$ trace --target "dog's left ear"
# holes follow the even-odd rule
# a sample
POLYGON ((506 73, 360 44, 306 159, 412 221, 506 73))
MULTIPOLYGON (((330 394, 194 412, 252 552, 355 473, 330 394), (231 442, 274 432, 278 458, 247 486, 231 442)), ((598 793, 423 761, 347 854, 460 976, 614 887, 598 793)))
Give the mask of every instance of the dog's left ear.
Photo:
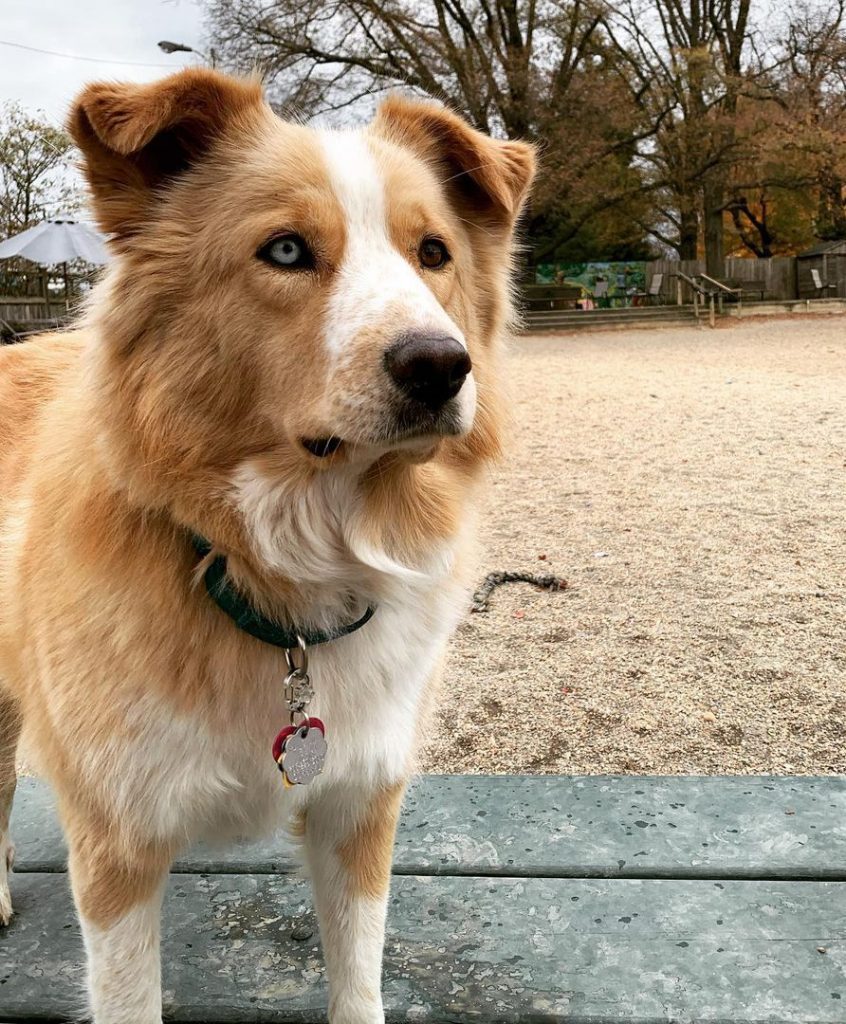
POLYGON ((473 217, 512 230, 527 195, 536 169, 535 148, 531 144, 514 140, 496 140, 474 129, 462 118, 443 106, 430 101, 414 100, 395 94, 381 104, 374 123, 374 130, 383 137, 412 149, 436 168, 444 184, 473 217))
POLYGON ((84 156, 84 170, 91 188, 98 221, 105 232, 115 235, 118 243, 136 233, 153 203, 169 183, 200 161, 230 125, 262 107, 261 87, 257 82, 237 79, 206 69, 190 69, 149 84, 95 83, 88 86, 74 103, 67 128, 84 156))

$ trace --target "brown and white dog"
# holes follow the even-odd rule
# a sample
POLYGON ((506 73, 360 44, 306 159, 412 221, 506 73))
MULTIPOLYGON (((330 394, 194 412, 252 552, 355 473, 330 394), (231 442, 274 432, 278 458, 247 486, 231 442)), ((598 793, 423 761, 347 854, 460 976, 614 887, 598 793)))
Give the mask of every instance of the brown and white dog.
POLYGON ((514 225, 534 171, 530 145, 491 140, 439 105, 393 97, 365 130, 328 131, 282 122, 263 101, 258 84, 194 69, 149 85, 93 84, 76 101, 69 128, 82 153, 98 221, 112 237, 113 261, 78 329, 0 350, 0 924, 11 918, 9 821, 19 734, 56 793, 70 851, 70 876, 88 955, 90 1004, 96 1024, 157 1024, 161 1019, 158 923, 163 887, 173 856, 196 838, 270 827, 280 812, 298 822, 311 875, 330 982, 330 1019, 337 1024, 382 1022, 381 957, 394 828, 415 745, 448 637, 464 608, 473 498, 480 472, 499 449, 499 354, 510 312, 509 281, 514 225), (268 748, 286 717, 283 652, 240 631, 200 586, 192 533, 204 536, 226 557, 230 581, 265 615, 303 628, 332 629, 371 605, 375 616, 356 633, 310 649, 315 713, 325 722, 329 750, 324 772, 309 785, 284 789, 268 748))

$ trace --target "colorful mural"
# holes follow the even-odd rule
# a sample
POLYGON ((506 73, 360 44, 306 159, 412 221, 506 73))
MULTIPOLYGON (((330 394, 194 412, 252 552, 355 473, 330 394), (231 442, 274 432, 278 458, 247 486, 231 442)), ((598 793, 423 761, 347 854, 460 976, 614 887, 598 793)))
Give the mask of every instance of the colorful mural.
POLYGON ((634 293, 646 291, 646 261, 627 261, 623 262, 544 263, 536 266, 536 284, 581 286, 584 296, 594 297, 602 304, 622 303, 634 293))

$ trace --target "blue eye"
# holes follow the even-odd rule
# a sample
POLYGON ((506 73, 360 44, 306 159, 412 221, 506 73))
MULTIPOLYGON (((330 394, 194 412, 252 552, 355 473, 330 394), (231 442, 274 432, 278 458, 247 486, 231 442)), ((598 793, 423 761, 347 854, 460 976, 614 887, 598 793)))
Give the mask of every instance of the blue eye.
POLYGON ((259 258, 272 265, 285 269, 308 269, 314 266, 313 256, 305 242, 300 236, 290 233, 273 238, 262 247, 257 254, 259 258))

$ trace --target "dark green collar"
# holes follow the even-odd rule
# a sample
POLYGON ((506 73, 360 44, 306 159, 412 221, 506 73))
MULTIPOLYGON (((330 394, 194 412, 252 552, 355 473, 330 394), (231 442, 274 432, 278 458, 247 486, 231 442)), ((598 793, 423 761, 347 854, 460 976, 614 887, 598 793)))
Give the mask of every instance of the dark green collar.
MULTIPOLYGON (((218 556, 211 562, 204 575, 205 586, 210 597, 234 622, 239 629, 264 642, 283 648, 293 649, 297 647, 299 637, 309 646, 328 642, 351 634, 367 623, 374 614, 374 608, 368 606, 364 614, 353 623, 341 626, 332 631, 320 631, 298 630, 286 627, 264 616, 250 605, 246 599, 227 578, 225 556, 218 556)), ((195 550, 202 559, 212 552, 212 545, 202 537, 194 535, 192 539, 195 550)))

